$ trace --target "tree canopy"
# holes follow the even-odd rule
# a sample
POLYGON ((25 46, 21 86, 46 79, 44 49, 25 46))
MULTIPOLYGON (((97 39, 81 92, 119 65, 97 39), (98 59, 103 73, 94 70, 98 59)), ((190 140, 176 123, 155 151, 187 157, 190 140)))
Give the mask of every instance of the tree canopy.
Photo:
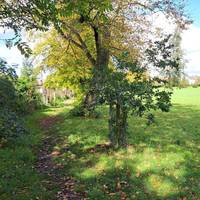
MULTIPOLYGON (((110 119, 115 122, 110 124, 110 133, 115 133, 118 138, 118 146, 125 145, 124 138, 120 138, 126 134, 128 111, 132 109, 135 113, 143 114, 147 110, 159 108, 164 111, 168 111, 170 104, 170 93, 167 91, 160 91, 159 89, 165 82, 160 77, 150 76, 151 72, 159 71, 167 72, 172 68, 179 68, 176 56, 171 56, 174 52, 174 45, 168 43, 170 36, 166 36, 162 31, 156 31, 152 23, 151 18, 156 14, 165 16, 178 26, 180 30, 185 29, 189 21, 184 11, 184 1, 164 0, 166 1, 154 0, 145 1, 141 0, 95 0, 79 0, 75 1, 69 0, 59 0, 55 1, 47 0, 26 0, 12 1, 1 1, 0 16, 0 26, 12 28, 18 37, 21 30, 33 30, 46 32, 46 38, 36 47, 36 54, 42 55, 42 60, 41 65, 52 69, 52 73, 48 80, 50 88, 56 81, 60 85, 65 84, 79 88, 87 82, 85 97, 82 102, 82 106, 83 110, 93 111, 95 107, 101 100, 108 103, 110 107, 110 119), (126 60, 121 60, 122 54, 127 54, 126 60), (158 36, 160 40, 154 41, 158 36), (127 79, 128 74, 130 79, 127 79)), ((14 44, 20 46, 20 39, 14 44)))

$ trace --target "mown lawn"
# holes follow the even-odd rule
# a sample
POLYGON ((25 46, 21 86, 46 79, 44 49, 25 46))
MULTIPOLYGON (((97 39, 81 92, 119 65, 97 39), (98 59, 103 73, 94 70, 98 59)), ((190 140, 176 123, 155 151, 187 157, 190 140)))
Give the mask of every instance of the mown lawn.
POLYGON ((200 88, 196 88, 188 87, 190 88, 180 89, 176 89, 174 90, 174 94, 172 100, 173 103, 176 104, 192 106, 200 106, 200 88))
POLYGON ((122 199, 151 200, 159 199, 196 200, 200 199, 200 101, 200 89, 189 88, 181 90, 176 89, 173 98, 173 109, 168 113, 155 112, 156 123, 149 127, 146 126, 145 119, 137 118, 129 118, 129 141, 130 145, 127 150, 112 151, 107 145, 107 135, 108 131, 107 124, 107 108, 100 108, 102 115, 100 119, 73 118, 68 113, 69 108, 65 108, 65 112, 61 109, 52 109, 38 112, 27 119, 27 125, 32 129, 32 133, 0 150, 0 199, 15 199, 19 200, 28 199, 40 199, 49 200, 56 191, 47 189, 44 184, 46 177, 40 176, 33 167, 35 162, 35 154, 43 137, 41 130, 37 129, 35 123, 38 119, 52 114, 57 115, 62 114, 64 121, 55 126, 54 131, 55 137, 61 138, 61 142, 53 148, 61 153, 55 158, 55 162, 64 166, 61 172, 65 176, 74 176, 78 181, 76 189, 80 192, 85 192, 88 199, 106 200, 111 199, 117 200, 122 199))

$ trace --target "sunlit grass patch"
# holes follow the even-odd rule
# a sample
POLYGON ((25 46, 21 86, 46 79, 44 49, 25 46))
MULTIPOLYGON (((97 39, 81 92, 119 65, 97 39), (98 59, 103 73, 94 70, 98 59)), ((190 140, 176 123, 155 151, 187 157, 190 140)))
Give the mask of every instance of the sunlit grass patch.
POLYGON ((178 193, 178 187, 168 178, 158 175, 152 175, 148 177, 146 181, 146 187, 151 191, 155 192, 158 196, 162 197, 166 197, 168 195, 172 195, 178 193))

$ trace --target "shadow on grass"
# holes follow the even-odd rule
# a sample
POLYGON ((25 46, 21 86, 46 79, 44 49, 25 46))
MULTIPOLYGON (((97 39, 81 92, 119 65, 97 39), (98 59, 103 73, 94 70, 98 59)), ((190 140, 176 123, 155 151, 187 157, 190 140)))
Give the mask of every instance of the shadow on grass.
POLYGON ((129 118, 129 139, 130 145, 127 150, 112 151, 107 144, 107 120, 106 109, 103 109, 102 119, 73 118, 66 114, 64 122, 55 128, 57 134, 61 139, 61 143, 57 144, 53 147, 62 153, 53 160, 63 166, 62 175, 72 176, 76 178, 79 182, 76 187, 78 191, 86 193, 89 199, 139 199, 143 200, 168 199, 189 199, 196 200, 200 198, 199 184, 200 178, 200 126, 199 121, 200 113, 200 109, 193 107, 185 107, 177 105, 168 113, 164 113, 156 112, 156 124, 150 127, 146 127, 144 119, 134 118, 129 118))

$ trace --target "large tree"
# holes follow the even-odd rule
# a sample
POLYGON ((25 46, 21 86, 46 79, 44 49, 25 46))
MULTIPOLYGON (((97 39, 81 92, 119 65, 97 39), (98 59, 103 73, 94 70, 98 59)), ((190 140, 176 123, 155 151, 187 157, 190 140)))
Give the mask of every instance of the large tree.
POLYGON ((91 0, 63 1, 59 0, 55 1, 30 0, 20 0, 16 1, 1 1, 0 18, 0 26, 6 26, 14 29, 17 34, 22 28, 46 30, 51 27, 54 27, 55 29, 66 42, 70 45, 80 49, 93 67, 93 77, 87 94, 84 103, 85 107, 91 108, 92 104, 96 102, 95 95, 95 90, 100 87, 104 77, 103 72, 106 68, 107 70, 111 55, 121 54, 121 52, 128 49, 130 53, 130 56, 135 57, 138 55, 138 51, 145 42, 145 33, 150 32, 150 17, 156 12, 162 12, 169 17, 182 28, 184 28, 185 22, 183 4, 179 1, 165 0, 167 1, 153 0, 144 1, 140 0, 129 0, 125 1, 121 0, 91 0), (89 37, 85 34, 86 28, 92 33, 89 37))
POLYGON ((69 46, 74 47, 80 50, 92 67, 92 77, 90 82, 88 91, 83 102, 83 107, 92 110, 98 99, 108 103, 110 108, 110 121, 109 125, 111 143, 116 147, 126 146, 126 138, 127 118, 130 110, 139 115, 141 115, 146 111, 159 108, 164 111, 168 111, 170 104, 170 93, 158 89, 158 87, 163 86, 164 82, 158 78, 149 77, 145 79, 141 79, 144 75, 148 73, 148 68, 154 66, 164 71, 173 66, 178 67, 177 63, 171 56, 172 50, 172 46, 167 44, 169 38, 159 41, 154 44, 148 42, 149 35, 154 38, 161 36, 162 32, 153 32, 151 21, 151 17, 158 13, 166 16, 173 22, 177 24, 183 30, 188 21, 184 15, 184 7, 182 1, 168 0, 163 1, 157 0, 95 0, 75 0, 59 0, 55 1, 41 0, 20 0, 16 1, 4 1, 0 10, 0 15, 1 25, 12 27, 17 33, 20 28, 45 30, 54 28, 60 36, 69 46), (135 74, 136 78, 133 78, 134 81, 127 80, 127 73, 135 74), (128 52, 128 58, 121 61, 120 55, 124 52, 128 52), (140 60, 145 60, 144 54, 148 59, 149 63, 148 67, 142 67, 145 64, 140 60), (139 66, 134 64, 139 62, 139 66), (116 62, 113 58, 116 58, 116 62))

